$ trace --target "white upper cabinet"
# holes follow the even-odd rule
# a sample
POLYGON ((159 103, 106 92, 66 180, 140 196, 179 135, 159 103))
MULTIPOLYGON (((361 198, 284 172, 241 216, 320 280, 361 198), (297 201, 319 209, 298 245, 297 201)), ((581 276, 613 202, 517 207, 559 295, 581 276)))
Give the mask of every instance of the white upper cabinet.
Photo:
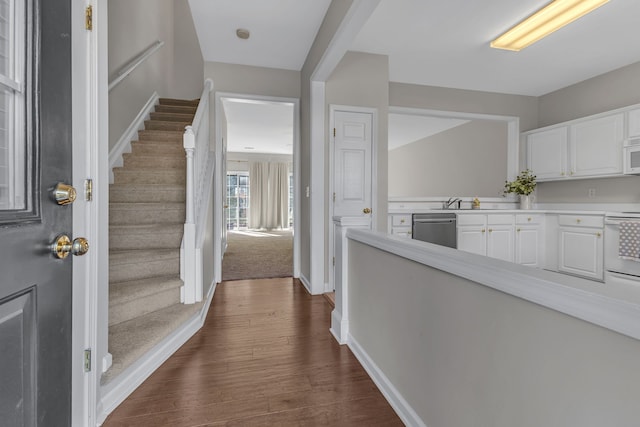
POLYGON ((536 176, 538 180, 558 179, 564 177, 566 173, 568 128, 565 126, 533 133, 527 135, 527 163, 528 167, 536 176))
POLYGON ((613 115, 589 120, 571 125, 569 129, 569 157, 570 163, 569 176, 578 177, 622 174, 623 121, 624 115, 621 113, 613 115))
POLYGON ((628 133, 628 138, 631 139, 640 138, 640 109, 636 109, 628 112, 628 127, 627 125, 628 133))
POLYGON ((589 117, 579 119, 524 133, 527 146, 527 166, 540 181, 550 181, 567 179, 612 176, 623 175, 623 148, 625 139, 640 139, 640 108, 637 105, 589 117))

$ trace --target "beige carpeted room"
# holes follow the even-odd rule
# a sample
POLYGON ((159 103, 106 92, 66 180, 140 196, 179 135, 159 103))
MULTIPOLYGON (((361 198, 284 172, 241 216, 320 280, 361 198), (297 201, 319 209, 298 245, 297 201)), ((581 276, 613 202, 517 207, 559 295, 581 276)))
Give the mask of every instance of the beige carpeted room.
POLYGON ((222 99, 226 124, 227 159, 226 200, 224 216, 227 244, 222 263, 222 281, 286 277, 293 277, 293 165, 294 113, 293 104, 268 100, 256 100, 229 96, 222 99))
POLYGON ((291 230, 240 230, 236 231, 228 231, 227 238, 227 250, 223 259, 222 272, 224 281, 250 279, 289 277, 293 275, 292 269, 293 261, 293 234, 291 230))

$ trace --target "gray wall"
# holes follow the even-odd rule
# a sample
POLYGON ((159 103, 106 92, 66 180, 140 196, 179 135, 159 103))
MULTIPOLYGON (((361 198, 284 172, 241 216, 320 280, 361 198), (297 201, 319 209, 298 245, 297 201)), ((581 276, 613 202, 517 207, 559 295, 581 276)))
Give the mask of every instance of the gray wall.
POLYGON ((201 97, 204 79, 204 62, 191 11, 188 0, 174 0, 174 76, 170 90, 171 96, 187 99, 193 99, 201 97))
POLYGON ((155 91, 162 97, 195 98, 199 96, 203 88, 202 59, 187 0, 110 0, 108 4, 108 69, 110 82, 122 67, 159 39, 166 44, 150 57, 109 93, 109 148, 112 148, 155 91))
MULTIPOLYGON (((214 90, 211 94, 210 107, 211 141, 215 141, 215 116, 216 112, 215 97, 215 92, 231 93, 245 95, 266 96, 290 98, 300 98, 300 72, 296 71, 213 62, 205 62, 204 73, 204 78, 210 78, 214 83, 214 90)), ((223 118, 224 129, 226 133, 226 120, 223 118)))
POLYGON ((389 165, 389 197, 457 196, 462 197, 501 197, 507 173, 507 125, 503 122, 474 120, 435 135, 389 151, 388 155, 389 165))
MULTIPOLYGON (((377 55, 354 52, 347 52, 326 83, 325 90, 325 100, 328 112, 330 105, 358 106, 376 109, 378 126, 374 136, 376 140, 374 144, 377 148, 373 153, 373 161, 377 163, 377 173, 372 183, 377 190, 377 205, 372 207, 375 214, 376 223, 372 226, 379 231, 387 231, 387 221, 388 198, 387 189, 387 175, 388 163, 387 156, 388 148, 388 57, 384 55, 377 55)), ((329 172, 329 162, 333 160, 329 157, 330 134, 326 131, 325 154, 325 189, 330 189, 329 180, 333 178, 329 172)), ((329 191, 325 191, 325 224, 329 224, 331 214, 328 209, 329 205, 329 191)), ((329 241, 327 232, 325 239, 325 259, 328 259, 328 249, 329 241)), ((325 284, 328 280, 329 266, 326 262, 325 269, 325 284)), ((329 129, 330 117, 327 113, 325 129, 329 129)))
POLYGON ((448 111, 486 114, 519 117, 520 121, 520 131, 525 131, 538 127, 538 98, 529 96, 512 95, 428 86, 389 82, 389 105, 393 106, 418 108, 448 111))
POLYGON ((637 426, 640 413, 636 399, 640 392, 640 372, 637 368, 637 356, 640 352, 639 341, 478 284, 359 243, 351 241, 349 245, 349 287, 350 333, 429 427, 486 426, 498 427, 637 426))
MULTIPOLYGON (((325 98, 327 105, 340 105, 376 108, 378 125, 375 135, 377 150, 373 155, 377 160, 377 181, 373 183, 377 188, 377 205, 372 207, 376 215, 377 223, 373 225, 380 231, 386 231, 387 223, 387 176, 388 162, 387 158, 388 148, 388 109, 389 103, 388 80, 388 57, 384 55, 378 55, 354 52, 347 52, 334 71, 326 84, 325 98)), ((328 161, 325 168, 325 186, 329 189, 329 166, 328 161)), ((325 158, 329 161, 329 140, 330 136, 327 132, 325 158)), ((328 206, 328 192, 324 203, 328 206)), ((330 118, 327 114, 327 130, 330 118)), ((327 221, 330 212, 326 211, 327 221)))
MULTIPOLYGON (((640 62, 639 62, 539 97, 539 127, 545 126, 635 104, 640 103, 640 62)), ((609 203, 640 202, 640 177, 631 176, 629 177, 575 180, 558 182, 540 183, 536 188, 537 201, 549 203, 566 202, 609 203), (588 198, 588 189, 596 189, 595 198, 588 198)))
POLYGON ((310 180, 311 167, 310 140, 310 82, 312 75, 325 52, 336 31, 354 0, 332 0, 307 57, 301 71, 301 85, 300 90, 301 96, 300 111, 301 115, 300 132, 301 141, 300 158, 300 194, 298 194, 300 201, 300 214, 296 222, 296 231, 300 237, 300 268, 301 276, 309 279, 311 274, 310 261, 311 261, 310 238, 311 223, 310 198, 306 197, 305 189, 311 185, 310 180))

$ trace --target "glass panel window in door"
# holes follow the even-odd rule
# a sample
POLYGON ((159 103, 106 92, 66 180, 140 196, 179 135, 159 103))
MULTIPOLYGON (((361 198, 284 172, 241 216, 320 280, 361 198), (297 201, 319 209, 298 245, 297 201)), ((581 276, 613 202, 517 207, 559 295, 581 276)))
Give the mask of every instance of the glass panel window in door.
MULTIPOLYGON (((29 203, 26 199, 27 189, 27 176, 28 166, 26 162, 26 135, 24 101, 25 49, 26 39, 25 35, 26 19, 23 0, 0 0, 0 211, 22 211, 27 209, 29 203)), ((4 215, 0 213, 0 223, 4 215)))

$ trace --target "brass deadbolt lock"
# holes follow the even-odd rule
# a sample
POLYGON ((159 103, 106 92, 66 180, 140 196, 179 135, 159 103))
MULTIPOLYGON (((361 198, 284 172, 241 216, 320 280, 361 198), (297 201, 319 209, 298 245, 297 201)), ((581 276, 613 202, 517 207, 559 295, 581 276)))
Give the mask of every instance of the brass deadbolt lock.
POLYGON ((70 185, 62 183, 58 183, 53 191, 54 198, 59 205, 65 205, 73 203, 76 199, 77 193, 74 187, 70 185))

